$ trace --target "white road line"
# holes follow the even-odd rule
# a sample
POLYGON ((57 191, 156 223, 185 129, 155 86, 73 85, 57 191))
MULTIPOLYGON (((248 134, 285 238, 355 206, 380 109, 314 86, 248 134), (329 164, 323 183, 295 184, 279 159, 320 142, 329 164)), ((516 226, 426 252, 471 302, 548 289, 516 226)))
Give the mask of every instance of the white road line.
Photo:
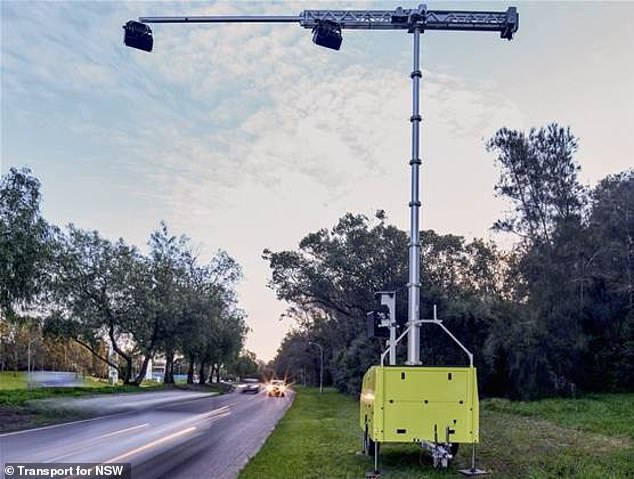
POLYGON ((151 448, 157 445, 168 441, 172 439, 189 433, 197 429, 195 426, 192 426, 176 433, 171 434, 162 438, 151 442, 143 446, 138 447, 118 456, 105 461, 103 463, 108 463, 121 462, 122 460, 135 454, 151 448))
MULTIPOLYGON (((4 433, 0 434, 0 438, 4 437, 51 429, 83 423, 96 421, 119 416, 129 413, 131 411, 123 411, 121 412, 87 419, 40 427, 4 433)), ((162 408, 172 405, 166 403, 172 402, 180 404, 216 396, 219 393, 205 393, 205 395, 200 397, 183 400, 172 400, 157 404, 155 409, 164 409, 162 408)))
POLYGON ((149 423, 145 423, 140 425, 134 426, 104 434, 96 437, 95 439, 99 439, 123 433, 142 428, 150 426, 149 425, 149 423))
MULTIPOLYGON (((131 450, 123 454, 108 460, 102 462, 105 463, 119 462, 125 458, 140 452, 144 451, 164 442, 198 429, 196 426, 191 426, 183 430, 175 433, 174 433, 131 450)), ((184 421, 184 424, 195 422, 200 422, 200 420, 208 418, 213 421, 229 415, 231 414, 228 406, 224 406, 192 417, 184 421)))
POLYGON ((226 413, 230 413, 230 408, 228 405, 206 412, 208 413, 203 413, 193 417, 192 420, 196 420, 208 417, 212 417, 218 415, 220 415, 226 413))
POLYGON ((62 459, 90 449, 101 439, 147 427, 149 424, 145 424, 139 425, 108 433, 98 436, 87 441, 82 441, 81 445, 85 447, 75 448, 72 452, 68 453, 48 459, 47 462, 57 462, 62 459))

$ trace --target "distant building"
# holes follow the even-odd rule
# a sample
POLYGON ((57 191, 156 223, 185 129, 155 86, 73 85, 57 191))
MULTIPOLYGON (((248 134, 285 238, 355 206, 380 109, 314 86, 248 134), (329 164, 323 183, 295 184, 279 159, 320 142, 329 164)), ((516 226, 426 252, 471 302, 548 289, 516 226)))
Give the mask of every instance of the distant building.
POLYGON ((163 382, 165 371, 166 365, 166 361, 164 357, 159 356, 159 357, 150 360, 148 363, 146 379, 159 382, 163 382))

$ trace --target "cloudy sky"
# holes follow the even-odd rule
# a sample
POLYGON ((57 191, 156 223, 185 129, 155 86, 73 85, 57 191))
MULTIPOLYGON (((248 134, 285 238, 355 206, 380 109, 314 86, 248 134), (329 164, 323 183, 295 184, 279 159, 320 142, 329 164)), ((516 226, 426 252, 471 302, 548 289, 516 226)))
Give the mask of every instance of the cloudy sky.
MULTIPOLYGON (((268 270, 260 252, 295 248, 305 233, 330 226, 347 211, 369 214, 384 208, 393 224, 408 228, 411 37, 403 32, 345 32, 341 52, 314 47, 309 32, 296 25, 154 25, 155 51, 151 54, 123 47, 121 27, 126 20, 142 16, 259 14, 291 15, 310 8, 394 9, 400 2, 227 2, 1 1, 1 172, 12 166, 29 166, 43 183, 44 215, 59 226, 71 222, 114 239, 121 237, 143 249, 150 233, 164 218, 174 232, 190 236, 204 261, 219 248, 229 251, 244 267, 245 279, 238 290, 252 330, 246 345, 263 359, 271 359, 290 323, 278 320, 285 307, 266 286, 268 270)), ((427 2, 430 9, 502 9, 515 4, 520 12, 520 31, 511 43, 492 33, 427 32, 423 37, 423 227, 473 237, 494 238, 488 229, 507 207, 492 191, 497 177, 492 156, 484 151, 484 142, 501 126, 524 129, 554 121, 570 126, 580 140, 579 160, 584 184, 593 185, 604 176, 634 166, 634 39, 627 19, 634 18, 634 3, 628 2, 427 2)), ((418 2, 400 3, 403 7, 415 7, 418 2)))

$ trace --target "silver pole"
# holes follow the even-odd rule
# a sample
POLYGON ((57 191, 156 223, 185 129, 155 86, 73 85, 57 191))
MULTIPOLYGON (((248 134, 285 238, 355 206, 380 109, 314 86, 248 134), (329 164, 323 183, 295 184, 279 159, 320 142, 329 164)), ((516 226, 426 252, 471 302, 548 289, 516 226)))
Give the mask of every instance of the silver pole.
POLYGON ((374 471, 376 475, 379 471, 378 467, 379 447, 380 442, 375 442, 374 449, 374 471))
POLYGON ((396 365, 396 325, 392 324, 390 326, 389 349, 389 365, 396 365))
POLYGON ((418 323, 419 318, 420 290, 420 248, 419 225, 419 212, 421 204, 419 196, 419 188, 420 182, 419 173, 421 162, 419 154, 420 144, 420 123, 422 119, 420 115, 420 82, 422 75, 420 68, 420 28, 416 27, 412 32, 414 40, 413 51, 413 70, 411 74, 412 81, 413 103, 412 109, 413 113, 410 119, 412 126, 412 148, 410 164, 411 170, 410 230, 409 257, 408 308, 408 320, 410 329, 408 335, 408 365, 420 365, 420 327, 418 323))
POLYGON ((27 375, 28 387, 31 388, 31 348, 32 340, 29 340, 27 350, 27 375))
POLYGON ((301 19, 299 16, 192 16, 178 17, 170 16, 168 17, 139 17, 139 22, 144 23, 299 23, 301 19))
POLYGON ((323 349, 320 345, 320 390, 320 394, 324 393, 323 392, 323 349))

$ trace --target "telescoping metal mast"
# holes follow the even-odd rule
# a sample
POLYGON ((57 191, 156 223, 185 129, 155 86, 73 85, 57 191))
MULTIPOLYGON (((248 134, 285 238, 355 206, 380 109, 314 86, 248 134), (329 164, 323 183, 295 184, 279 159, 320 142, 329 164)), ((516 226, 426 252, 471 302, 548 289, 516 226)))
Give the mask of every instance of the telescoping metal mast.
POLYGON ((341 31, 345 29, 368 30, 404 30, 413 35, 413 68, 410 75, 412 82, 411 157, 409 161, 411 172, 410 227, 409 242, 408 321, 408 344, 407 365, 420 365, 420 263, 421 259, 420 238, 420 168, 422 162, 420 156, 420 126, 422 119, 420 112, 420 84, 422 77, 420 63, 421 47, 420 37, 424 31, 472 31, 499 32, 502 39, 511 40, 519 25, 519 17, 515 7, 510 7, 504 12, 449 10, 427 10, 426 5, 422 4, 416 8, 410 9, 397 8, 393 10, 305 10, 296 16, 198 16, 164 17, 140 17, 138 22, 130 21, 123 27, 125 31, 124 42, 128 46, 150 52, 153 47, 153 36, 148 24, 153 23, 297 23, 304 28, 312 30, 314 44, 339 51, 342 43, 341 31))

